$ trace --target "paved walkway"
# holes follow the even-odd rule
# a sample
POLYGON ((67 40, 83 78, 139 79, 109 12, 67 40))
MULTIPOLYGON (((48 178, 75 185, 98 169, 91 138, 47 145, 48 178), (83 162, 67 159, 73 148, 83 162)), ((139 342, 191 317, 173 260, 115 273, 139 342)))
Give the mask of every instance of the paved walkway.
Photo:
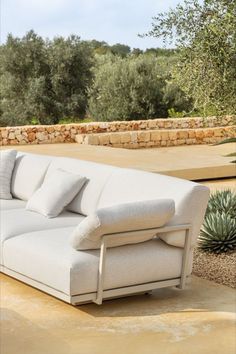
POLYGON ((207 179, 236 176, 236 168, 235 164, 231 164, 232 157, 223 156, 236 150, 236 144, 229 144, 214 146, 204 145, 169 147, 135 150, 131 150, 115 148, 95 146, 81 145, 74 143, 69 144, 33 145, 27 145, 17 146, 17 149, 23 151, 60 156, 65 156, 109 164, 122 167, 126 167, 144 170, 152 172, 161 173, 182 178, 194 180, 207 179))
POLYGON ((0 354, 127 354, 159 354, 235 354, 236 350, 235 329, 235 290, 193 276, 192 284, 184 291, 173 288, 156 290, 150 297, 142 295, 104 302, 103 306, 92 304, 73 307, 11 278, 2 275, 1 298, 2 309, 1 314, 1 330, 2 338, 0 346, 0 354))

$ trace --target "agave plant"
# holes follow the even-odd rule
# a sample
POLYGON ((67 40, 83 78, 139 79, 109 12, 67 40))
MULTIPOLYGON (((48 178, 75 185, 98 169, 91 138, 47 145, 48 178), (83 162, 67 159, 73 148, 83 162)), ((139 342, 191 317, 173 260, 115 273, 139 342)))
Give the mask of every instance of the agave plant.
POLYGON ((202 228, 200 232, 199 241, 199 246, 201 249, 215 253, 221 253, 231 251, 236 249, 236 219, 231 217, 229 213, 221 212, 217 211, 216 213, 208 213, 205 218, 202 228))
POLYGON ((234 193, 229 189, 228 190, 218 191, 217 191, 211 195, 209 200, 207 209, 206 214, 207 215, 210 213, 215 213, 217 212, 229 214, 232 218, 236 218, 236 194, 234 193))
POLYGON ((236 249, 236 194, 230 190, 226 190, 222 191, 217 191, 211 195, 208 204, 204 221, 200 232, 199 241, 199 246, 201 249, 216 253, 231 251, 236 249))

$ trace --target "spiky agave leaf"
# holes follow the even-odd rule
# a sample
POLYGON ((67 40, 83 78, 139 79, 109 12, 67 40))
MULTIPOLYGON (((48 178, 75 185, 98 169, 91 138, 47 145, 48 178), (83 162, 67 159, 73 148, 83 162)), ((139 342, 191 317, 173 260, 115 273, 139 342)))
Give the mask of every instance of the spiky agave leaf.
MULTIPOLYGON (((236 155, 236 153, 230 153, 226 155, 223 156, 228 157, 235 157, 236 155)), ((232 163, 236 163, 236 160, 231 160, 233 161, 229 161, 232 163)))
POLYGON ((219 145, 223 144, 232 143, 236 142, 236 137, 230 137, 232 138, 227 138, 222 141, 219 142, 214 144, 215 145, 219 145))
POLYGON ((201 249, 216 253, 220 253, 230 251, 236 249, 236 219, 233 219, 230 215, 225 212, 221 213, 217 211, 216 213, 210 213, 206 215, 203 225, 200 232, 199 241, 199 246, 201 249))
MULTIPOLYGON (((225 139, 224 140, 214 144, 214 145, 218 145, 230 143, 235 143, 236 141, 236 137, 233 137, 225 139)), ((235 154, 233 153, 231 154, 227 155, 229 156, 235 156, 235 154)), ((232 160, 234 161, 229 161, 232 163, 236 163, 236 160, 232 160)))
POLYGON ((232 152, 234 153, 230 153, 223 156, 227 157, 235 157, 236 156, 236 152, 232 152))
POLYGON ((236 218, 236 194, 230 190, 229 189, 221 191, 217 191, 211 194, 208 204, 207 208, 206 215, 210 213, 215 213, 217 212, 229 214, 232 218, 236 218))

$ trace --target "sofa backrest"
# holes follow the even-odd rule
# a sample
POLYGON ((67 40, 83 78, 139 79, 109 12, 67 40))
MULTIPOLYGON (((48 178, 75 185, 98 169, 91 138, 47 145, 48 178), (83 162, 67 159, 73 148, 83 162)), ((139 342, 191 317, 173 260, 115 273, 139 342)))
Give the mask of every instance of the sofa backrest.
MULTIPOLYGON (((172 198, 175 202, 175 215, 168 224, 171 225, 188 223, 192 224, 193 229, 192 244, 194 244, 198 235, 204 216, 209 196, 209 188, 193 182, 168 176, 130 169, 119 169, 111 176, 103 190, 98 204, 98 208, 106 207, 122 203, 159 198, 172 198)), ((162 239, 173 246, 182 247, 184 246, 184 233, 179 231, 171 234, 160 235, 162 239)))
POLYGON ((49 156, 38 155, 34 154, 30 154, 18 153, 17 156, 13 172, 11 185, 11 189, 13 197, 23 200, 28 200, 35 191, 39 188, 43 181, 49 165, 53 158, 49 156))
MULTIPOLYGON (((209 188, 190 181, 158 174, 131 169, 125 169, 112 166, 85 161, 77 159, 30 154, 19 154, 13 173, 12 184, 12 190, 13 196, 20 199, 27 200, 42 183, 47 178, 58 168, 87 177, 88 181, 72 202, 68 205, 67 209, 80 214, 88 215, 100 208, 102 208, 122 203, 162 198, 169 198, 175 200, 175 214, 168 225, 188 223, 192 224, 192 244, 194 244, 198 235, 204 216, 209 196, 209 188)), ((179 247, 184 247, 184 236, 183 232, 176 232, 159 236, 168 244, 179 247)))
POLYGON ((50 176, 52 172, 59 168, 63 168, 62 169, 72 173, 76 173, 87 178, 88 180, 73 201, 68 205, 67 210, 81 214, 88 215, 97 210, 97 207, 100 196, 105 185, 110 176, 119 168, 107 165, 94 163, 92 162, 69 158, 59 157, 55 157, 51 163, 47 171, 45 178, 46 179, 50 176))

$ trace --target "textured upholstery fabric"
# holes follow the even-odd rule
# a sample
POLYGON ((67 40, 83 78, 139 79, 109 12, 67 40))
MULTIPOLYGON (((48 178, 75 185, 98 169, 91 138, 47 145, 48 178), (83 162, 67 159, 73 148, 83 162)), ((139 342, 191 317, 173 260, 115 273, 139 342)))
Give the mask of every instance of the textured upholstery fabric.
MULTIPOLYGON (((74 229, 70 227, 29 233, 5 241, 3 252, 4 265, 8 268, 16 271, 51 287, 70 295, 74 295, 92 292, 95 292, 97 288, 97 280, 99 257, 99 250, 81 251, 77 251, 72 248, 68 241, 68 237, 74 229)), ((107 289, 178 277, 180 276, 182 257, 182 249, 170 246, 158 239, 153 240, 133 245, 129 245, 107 249, 107 256, 104 287, 107 289)))
POLYGON ((28 200, 33 194, 41 185, 43 181, 48 167, 51 160, 51 157, 41 155, 27 154, 18 154, 12 176, 12 183, 11 187, 12 191, 12 195, 17 198, 24 200, 28 200))
POLYGON ((18 209, 20 208, 24 209, 26 205, 26 202, 19 199, 15 199, 13 198, 14 199, 8 200, 0 199, 0 210, 3 211, 3 210, 18 209))
POLYGON ((45 180, 41 186, 31 197, 27 202, 26 209, 40 213, 45 216, 50 218, 58 216, 62 211, 71 201, 77 194, 85 183, 86 178, 76 174, 65 171, 61 169, 57 169, 45 180))
POLYGON ((8 199, 12 199, 11 188, 11 182, 12 174, 14 166, 17 153, 17 151, 15 150, 2 150, 4 151, 0 151, 0 198, 8 200, 8 199))
MULTIPOLYGON (((98 208, 103 208, 114 205, 141 200, 160 198, 170 198, 174 200, 175 204, 175 214, 168 224, 171 225, 189 223, 193 225, 192 234, 192 245, 195 244, 201 225, 203 219, 209 196, 209 190, 207 187, 185 180, 158 174, 154 174, 146 172, 128 169, 121 169, 113 174, 104 188, 98 204, 98 208)), ((184 233, 182 232, 172 232, 161 236, 164 241, 174 246, 180 247, 184 247, 184 233)))
MULTIPOLYGON (((206 187, 187 181, 161 175, 97 164, 80 160, 24 154, 17 157, 12 180, 12 189, 13 195, 26 201, 56 169, 61 168, 72 173, 77 173, 88 178, 88 181, 79 193, 68 207, 72 211, 86 215, 91 214, 100 209, 125 203, 159 199, 173 199, 175 204, 175 214, 167 224, 171 225, 189 223, 193 225, 192 245, 194 244, 199 231, 207 203, 209 191, 206 187)), ((82 215, 66 211, 56 218, 49 219, 39 214, 20 208, 10 208, 10 201, 1 209, 0 222, 0 231, 2 242, 2 250, 3 262, 6 267, 44 284, 70 295, 82 294, 96 291, 99 257, 99 250, 77 251, 71 247, 69 240, 70 236, 77 225, 85 219, 82 215)), ((149 241, 135 244, 111 248, 107 249, 107 258, 105 278, 105 289, 179 277, 181 271, 183 239, 183 233, 178 232, 165 235, 159 235, 162 240, 155 238, 149 241)), ((190 273, 192 260, 190 259, 188 273, 190 273)))
POLYGON ((156 232, 147 229, 160 227, 167 223, 174 214, 175 209, 173 200, 169 199, 159 199, 155 200, 151 200, 121 204, 97 210, 97 212, 86 217, 76 228, 72 233, 71 242, 73 248, 80 250, 99 249, 101 245, 101 239, 104 234, 107 234, 139 230, 144 230, 142 231, 136 232, 135 237, 126 232, 126 237, 117 235, 109 241, 108 246, 111 247, 116 247, 122 245, 143 242, 151 239, 155 236, 156 232))
POLYGON ((66 211, 62 213, 56 218, 49 219, 40 214, 22 209, 14 209, 10 210, 1 211, 0 218, 1 222, 0 229, 0 234, 2 242, 7 239, 21 234, 36 231, 55 228, 71 226, 76 226, 84 217, 80 215, 66 211))
POLYGON ((77 173, 87 178, 87 181, 81 190, 71 203, 68 205, 67 209, 71 211, 79 213, 84 215, 88 215, 95 211, 97 208, 98 201, 103 189, 106 182, 110 176, 114 171, 118 170, 118 168, 107 165, 93 163, 93 162, 86 161, 68 158, 54 158, 48 169, 45 179, 47 179, 50 175, 55 169, 62 168, 67 171, 73 173, 77 173))

